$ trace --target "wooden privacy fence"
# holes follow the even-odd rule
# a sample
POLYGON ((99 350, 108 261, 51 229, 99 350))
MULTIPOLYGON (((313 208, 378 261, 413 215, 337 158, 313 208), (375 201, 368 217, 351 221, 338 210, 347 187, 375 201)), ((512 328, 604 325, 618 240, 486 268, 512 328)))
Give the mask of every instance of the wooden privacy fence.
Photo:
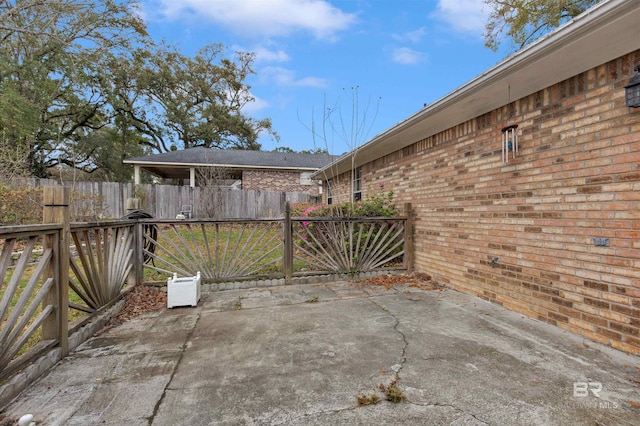
MULTIPOLYGON (((287 203, 284 218, 218 220, 210 219, 172 220, 146 219, 83 223, 69 223, 70 190, 67 186, 45 187, 43 217, 47 224, 0 227, 0 404, 4 398, 3 386, 16 372, 42 358, 56 348, 54 363, 70 351, 70 336, 122 297, 126 284, 153 281, 164 281, 175 273, 181 276, 201 275, 206 282, 224 282, 265 278, 281 278, 287 285, 297 276, 333 273, 356 273, 377 270, 410 270, 412 266, 411 216, 387 218, 308 218, 292 217, 287 203)), ((407 204, 404 212, 410 212, 411 206, 407 204)))
POLYGON ((174 219, 184 205, 191 205, 195 218, 240 218, 281 217, 286 202, 294 203, 305 202, 318 203, 318 197, 303 193, 293 192, 278 192, 251 190, 235 190, 200 187, 191 188, 187 186, 119 183, 115 182, 62 182, 51 179, 34 179, 25 179, 25 184, 30 187, 49 186, 55 185, 68 186, 72 188, 71 216, 80 220, 92 220, 122 218, 127 212, 127 198, 138 198, 140 202, 139 208, 157 219, 174 219))

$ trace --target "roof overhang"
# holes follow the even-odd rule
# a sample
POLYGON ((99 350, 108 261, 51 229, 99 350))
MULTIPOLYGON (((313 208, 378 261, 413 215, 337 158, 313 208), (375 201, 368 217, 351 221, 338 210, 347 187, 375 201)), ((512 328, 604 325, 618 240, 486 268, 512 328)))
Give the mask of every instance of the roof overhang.
POLYGON ((304 172, 316 172, 318 168, 298 167, 253 166, 251 165, 225 164, 180 163, 173 162, 135 161, 137 160, 123 160, 123 163, 130 164, 141 167, 140 169, 162 178, 171 179, 188 179, 190 175, 190 168, 217 167, 231 172, 239 172, 245 170, 291 171, 304 172))
POLYGON ((375 137, 361 146, 346 154, 314 174, 314 179, 328 179, 350 170, 353 164, 357 167, 471 119, 506 105, 510 102, 524 97, 631 52, 640 48, 640 0, 609 0, 598 4, 561 27, 514 54, 462 86, 375 137))

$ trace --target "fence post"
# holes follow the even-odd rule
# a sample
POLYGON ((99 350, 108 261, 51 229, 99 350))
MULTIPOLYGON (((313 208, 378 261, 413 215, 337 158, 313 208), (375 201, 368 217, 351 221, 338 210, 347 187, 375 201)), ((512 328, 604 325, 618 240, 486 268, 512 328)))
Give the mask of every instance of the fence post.
POLYGON ((407 273, 411 273, 413 271, 414 263, 414 254, 413 231, 413 218, 412 203, 404 203, 404 214, 406 217, 405 230, 404 235, 405 245, 404 266, 407 273))
POLYGON ((56 284, 45 298, 42 304, 56 306, 56 318, 49 317, 42 323, 43 340, 58 339, 63 358, 69 353, 68 336, 68 298, 70 227, 69 211, 70 197, 70 188, 63 186, 44 186, 43 191, 43 222, 62 224, 62 229, 57 236, 47 237, 44 242, 45 248, 52 248, 53 252, 52 266, 56 284))
POLYGON ((143 228, 139 220, 133 225, 133 253, 131 261, 132 263, 132 267, 127 279, 127 285, 135 285, 142 282, 143 274, 143 234, 142 236, 143 228))
POLYGON ((291 211, 290 202, 285 202, 285 215, 283 223, 283 266, 285 277, 285 284, 292 284, 293 257, 292 227, 291 216, 291 211))
POLYGON ((134 267, 136 272, 136 284, 144 282, 144 248, 145 244, 144 231, 145 228, 143 224, 138 221, 135 227, 136 229, 135 236, 136 240, 135 244, 136 248, 135 261, 134 267))

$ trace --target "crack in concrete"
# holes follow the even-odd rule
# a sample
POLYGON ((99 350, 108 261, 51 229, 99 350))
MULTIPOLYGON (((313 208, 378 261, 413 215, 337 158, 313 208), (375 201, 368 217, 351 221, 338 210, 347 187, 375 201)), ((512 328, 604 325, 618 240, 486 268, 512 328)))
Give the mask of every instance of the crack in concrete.
MULTIPOLYGON (((399 318, 395 315, 385 306, 375 301, 372 296, 368 299, 375 305, 381 309, 395 320, 395 323, 393 329, 402 337, 404 344, 402 350, 401 357, 398 370, 395 373, 395 379, 400 381, 400 373, 407 360, 406 355, 407 348, 409 344, 407 337, 399 328, 400 322, 399 318)), ((483 424, 489 424, 478 418, 475 414, 471 414, 453 405, 438 403, 437 402, 424 404, 419 403, 409 400, 409 398, 405 398, 406 402, 412 405, 426 407, 445 407, 453 409, 465 415, 473 418, 483 424)))
POLYGON ((306 412, 278 422, 276 423, 273 422, 269 423, 273 425, 277 425, 290 424, 298 420, 312 418, 317 418, 317 417, 329 414, 336 414, 347 411, 352 411, 361 407, 357 406, 348 406, 348 407, 333 409, 326 410, 310 413, 306 412))
POLYGON ((435 402, 424 403, 420 403, 412 401, 407 398, 406 401, 408 404, 427 408, 434 407, 441 407, 450 408, 459 412, 464 415, 469 416, 481 423, 486 425, 490 424, 480 419, 474 414, 468 413, 458 407, 454 405, 435 402))
POLYGON ((154 407, 152 415, 148 419, 148 425, 151 426, 165 398, 167 390, 169 389, 177 370, 181 363, 183 359, 188 344, 201 318, 201 313, 198 313, 197 318, 193 326, 187 335, 182 345, 180 355, 175 365, 168 381, 164 388, 161 396, 158 400, 154 407))
POLYGON ((390 311, 387 307, 375 301, 372 297, 368 299, 375 305, 381 309, 395 320, 393 330, 401 336, 403 341, 403 345, 398 369, 394 372, 395 374, 394 378, 399 381, 400 379, 400 373, 406 362, 406 353, 409 343, 406 336, 398 327, 400 325, 400 321, 398 317, 392 313, 390 311))

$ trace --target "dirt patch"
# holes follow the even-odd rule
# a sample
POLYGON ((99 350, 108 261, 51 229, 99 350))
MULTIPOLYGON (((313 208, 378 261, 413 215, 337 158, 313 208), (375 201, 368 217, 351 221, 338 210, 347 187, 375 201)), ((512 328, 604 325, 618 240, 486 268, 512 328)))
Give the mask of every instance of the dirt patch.
POLYGON ((402 274, 387 274, 357 281, 355 282, 361 285, 369 285, 382 286, 389 290, 398 286, 416 288, 422 290, 441 290, 444 288, 433 280, 430 275, 423 273, 417 273, 412 275, 402 274))
POLYGON ((167 296, 166 292, 153 287, 142 284, 138 284, 130 292, 125 295, 125 304, 117 316, 111 318, 98 333, 103 332, 124 322, 144 313, 165 309, 167 306, 167 296))

